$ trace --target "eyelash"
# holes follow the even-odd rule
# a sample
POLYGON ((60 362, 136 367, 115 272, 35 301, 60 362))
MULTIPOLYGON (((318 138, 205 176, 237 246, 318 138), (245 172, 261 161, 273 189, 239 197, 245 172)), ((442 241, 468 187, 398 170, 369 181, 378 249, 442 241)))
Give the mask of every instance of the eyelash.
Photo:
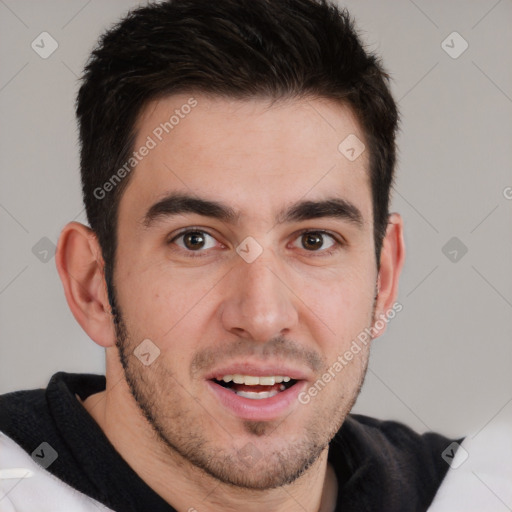
MULTIPOLYGON (((338 238, 330 232, 323 230, 304 229, 298 233, 293 241, 307 233, 326 235, 333 240, 334 244, 331 248, 323 251, 307 251, 305 248, 304 251, 308 252, 313 257, 326 257, 332 255, 346 245, 346 243, 338 238)), ((199 228, 188 228, 182 231, 169 240, 168 244, 170 245, 180 238, 188 234, 197 232, 208 235, 216 240, 216 238, 206 230, 199 228)), ((206 257, 208 250, 201 250, 195 251, 184 249, 179 246, 179 250, 185 252, 188 257, 195 258, 206 257)))

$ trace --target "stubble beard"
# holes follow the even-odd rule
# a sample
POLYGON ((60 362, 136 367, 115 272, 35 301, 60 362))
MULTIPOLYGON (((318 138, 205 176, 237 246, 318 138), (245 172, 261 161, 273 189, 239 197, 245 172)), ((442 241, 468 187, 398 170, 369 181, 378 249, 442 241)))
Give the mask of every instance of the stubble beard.
MULTIPOLYGON (((359 395, 367 371, 368 355, 364 356, 357 386, 350 397, 341 396, 338 401, 342 406, 333 404, 331 409, 311 415, 299 439, 292 439, 285 448, 275 449, 262 453, 256 448, 257 458, 250 465, 243 456, 244 448, 251 445, 250 440, 237 452, 235 439, 217 444, 208 438, 207 431, 201 424, 200 412, 207 414, 205 409, 200 408, 198 416, 196 403, 201 398, 191 396, 168 370, 157 360, 149 367, 142 365, 132 352, 138 345, 130 336, 119 308, 113 308, 116 332, 116 344, 127 384, 138 407, 154 432, 165 453, 182 463, 186 461, 227 486, 253 490, 268 490, 291 484, 306 472, 317 460, 341 426, 359 395)), ((274 422, 243 421, 245 432, 261 447, 261 438, 275 434, 280 425, 274 422)))

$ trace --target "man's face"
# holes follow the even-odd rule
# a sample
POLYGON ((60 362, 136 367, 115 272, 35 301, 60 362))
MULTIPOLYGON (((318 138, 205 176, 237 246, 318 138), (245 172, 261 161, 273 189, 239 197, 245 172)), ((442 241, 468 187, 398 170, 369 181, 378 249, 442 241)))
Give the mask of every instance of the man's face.
MULTIPOLYGON (((196 95, 197 106, 183 109, 190 96, 176 95, 149 105, 138 120, 135 150, 144 145, 152 147, 136 167, 119 205, 118 234, 114 282, 122 322, 118 342, 126 377, 137 403, 166 446, 222 481, 245 487, 263 489, 290 483, 320 455, 349 412, 359 392, 366 370, 369 347, 365 347, 304 405, 297 397, 315 384, 364 328, 371 327, 377 277, 372 228, 373 222, 367 151, 351 162, 337 147, 349 134, 365 139, 350 110, 325 99, 291 100, 268 107, 267 100, 237 101, 196 95), (151 364, 145 366, 132 352, 148 338, 161 351, 151 364), (217 203, 224 208, 207 208, 203 203, 186 200, 165 202, 166 196, 177 195, 217 203), (178 109, 182 114, 168 134, 160 128, 178 109), (312 203, 332 201, 316 207, 312 203), (286 377, 277 383, 272 377, 286 377)), ((150 350, 149 361, 158 354, 150 350)))

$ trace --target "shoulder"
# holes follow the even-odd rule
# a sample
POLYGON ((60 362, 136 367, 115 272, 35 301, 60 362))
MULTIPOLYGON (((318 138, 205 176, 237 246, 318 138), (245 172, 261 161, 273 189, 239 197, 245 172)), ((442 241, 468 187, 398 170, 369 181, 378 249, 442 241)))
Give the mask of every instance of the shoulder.
MULTIPOLYGON (((390 420, 382 420, 358 414, 351 414, 347 419, 344 427, 363 442, 368 443, 370 449, 378 449, 396 457, 405 457, 409 459, 413 456, 427 457, 437 462, 442 461, 441 454, 449 445, 453 441, 440 433, 430 432, 420 434, 401 422, 390 420)), ((339 433, 343 434, 343 427, 339 433)))
POLYGON ((85 511, 102 509, 95 501, 91 507, 90 498, 99 494, 82 463, 83 454, 91 449, 84 440, 94 422, 80 404, 75 395, 83 397, 104 387, 104 376, 59 372, 52 376, 46 388, 23 390, 0 395, 0 500, 4 503, 16 505, 13 509, 62 511, 67 510, 85 511), (12 470, 19 472, 12 477, 12 470), (48 508, 41 507, 44 501, 48 508), (2 494, 8 494, 8 498, 3 498, 2 494))
POLYGON ((495 416, 489 420, 477 431, 465 439, 450 462, 450 468, 428 512, 479 512, 485 510, 512 509, 512 400, 509 400, 495 416))
POLYGON ((387 420, 381 420, 358 414, 350 414, 331 443, 330 460, 337 461, 347 488, 348 498, 368 510, 387 510, 400 511, 426 510, 433 499, 449 467, 442 453, 456 441, 433 431, 421 434, 400 422, 387 420))
POLYGON ((45 397, 45 389, 34 389, 30 390, 17 391, 0 395, 0 430, 19 444, 27 451, 33 449, 32 443, 39 439, 41 430, 45 431, 51 422, 51 417, 45 397))
POLYGON ((46 469, 48 464, 58 456, 49 446, 42 446, 31 454, 27 452, 8 436, 0 431, 0 509, 5 512, 12 512, 24 510, 37 510, 41 512, 66 512, 70 510, 77 512, 112 512, 102 504, 72 487, 54 475, 46 469))
MULTIPOLYGON (((345 425, 347 430, 359 440, 360 446, 364 446, 364 453, 380 461, 387 460, 387 466, 390 472, 400 474, 406 469, 409 474, 409 479, 426 482, 431 481, 435 485, 443 479, 449 467, 444 452, 451 447, 456 449, 455 443, 459 445, 465 438, 451 439, 437 432, 428 432, 420 434, 401 422, 390 420, 381 420, 362 415, 353 414, 349 418, 345 425)), ((343 437, 343 428, 340 433, 343 437)))
POLYGON ((53 442, 58 445, 62 444, 62 435, 59 429, 62 423, 72 421, 72 416, 79 412, 84 413, 75 396, 77 394, 82 398, 105 388, 105 377, 100 375, 59 372, 52 376, 46 388, 22 390, 0 395, 0 431, 7 435, 30 454, 43 440, 49 443, 53 442))

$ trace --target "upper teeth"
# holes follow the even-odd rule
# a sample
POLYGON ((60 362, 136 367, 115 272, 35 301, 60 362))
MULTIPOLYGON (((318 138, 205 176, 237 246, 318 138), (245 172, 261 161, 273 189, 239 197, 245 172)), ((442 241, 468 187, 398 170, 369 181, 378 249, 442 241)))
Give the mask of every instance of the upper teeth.
POLYGON ((232 375, 226 375, 222 377, 222 380, 227 383, 232 381, 236 384, 255 385, 273 385, 277 383, 288 382, 292 379, 287 376, 266 376, 262 377, 245 375, 237 374, 232 375))

